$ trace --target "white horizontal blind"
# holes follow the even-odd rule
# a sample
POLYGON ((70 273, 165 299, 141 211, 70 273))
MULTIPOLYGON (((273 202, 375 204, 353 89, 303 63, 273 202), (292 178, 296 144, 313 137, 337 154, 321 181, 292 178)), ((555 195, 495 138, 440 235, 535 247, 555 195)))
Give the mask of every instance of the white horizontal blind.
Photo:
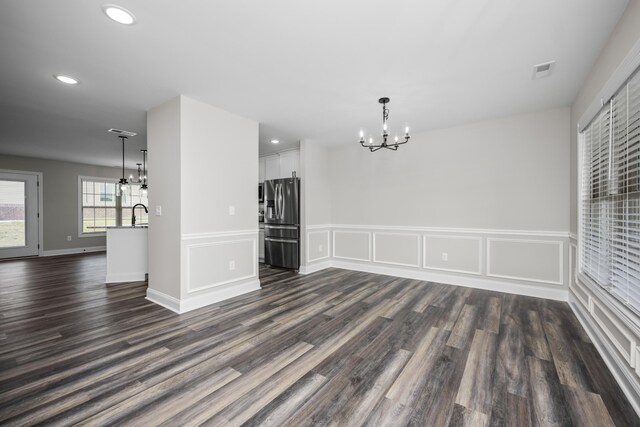
POLYGON ((582 235, 580 262, 581 271, 628 306, 640 313, 640 73, 636 72, 605 106, 583 132, 582 185, 581 199, 582 235))

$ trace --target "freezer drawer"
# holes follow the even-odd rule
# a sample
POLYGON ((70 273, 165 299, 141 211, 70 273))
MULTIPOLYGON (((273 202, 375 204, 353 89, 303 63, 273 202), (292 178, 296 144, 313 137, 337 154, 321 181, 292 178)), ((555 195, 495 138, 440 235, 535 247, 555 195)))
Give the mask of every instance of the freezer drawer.
POLYGON ((292 239, 284 239, 265 237, 265 264, 272 266, 287 268, 298 270, 300 265, 299 260, 299 244, 298 240, 292 239))
POLYGON ((298 226, 284 225, 273 225, 265 224, 265 237, 279 238, 284 239, 298 239, 299 235, 298 226))

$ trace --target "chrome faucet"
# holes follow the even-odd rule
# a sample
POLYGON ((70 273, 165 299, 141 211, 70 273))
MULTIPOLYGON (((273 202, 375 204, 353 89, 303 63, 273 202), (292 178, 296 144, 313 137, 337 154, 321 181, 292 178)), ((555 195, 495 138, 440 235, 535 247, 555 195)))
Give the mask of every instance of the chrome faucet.
POLYGON ((132 227, 135 227, 136 223, 135 208, 139 206, 142 206, 144 209, 145 213, 148 213, 148 209, 147 208, 144 204, 140 203, 136 204, 132 207, 132 221, 131 223, 132 227))

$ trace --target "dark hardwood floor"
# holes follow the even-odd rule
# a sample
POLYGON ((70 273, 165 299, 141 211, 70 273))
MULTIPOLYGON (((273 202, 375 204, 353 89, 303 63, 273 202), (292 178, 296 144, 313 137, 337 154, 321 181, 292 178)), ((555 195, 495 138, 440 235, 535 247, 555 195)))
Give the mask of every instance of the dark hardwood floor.
POLYGON ((393 426, 502 425, 519 426, 574 425, 578 426, 639 425, 639 420, 566 303, 336 269, 303 276, 284 271, 261 268, 264 289, 179 316, 145 300, 146 282, 104 285, 105 254, 94 254, 0 262, 0 424, 7 425, 258 425, 388 425, 393 426))

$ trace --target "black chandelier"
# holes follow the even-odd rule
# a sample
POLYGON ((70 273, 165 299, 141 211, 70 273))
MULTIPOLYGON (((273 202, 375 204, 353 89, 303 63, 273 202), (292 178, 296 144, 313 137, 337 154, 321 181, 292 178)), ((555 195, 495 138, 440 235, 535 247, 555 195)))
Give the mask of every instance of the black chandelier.
POLYGON ((372 152, 374 152, 384 148, 395 151, 397 150, 399 146, 408 142, 410 138, 408 126, 405 129, 404 140, 400 142, 398 136, 395 137, 393 142, 388 143, 388 138, 389 136, 387 122, 389 114, 389 110, 385 105, 391 101, 388 97, 379 98, 379 103, 383 104, 383 121, 382 142, 374 144, 373 138, 369 138, 368 142, 365 141, 364 136, 364 131, 360 131, 360 139, 359 141, 363 148, 367 148, 372 152))

